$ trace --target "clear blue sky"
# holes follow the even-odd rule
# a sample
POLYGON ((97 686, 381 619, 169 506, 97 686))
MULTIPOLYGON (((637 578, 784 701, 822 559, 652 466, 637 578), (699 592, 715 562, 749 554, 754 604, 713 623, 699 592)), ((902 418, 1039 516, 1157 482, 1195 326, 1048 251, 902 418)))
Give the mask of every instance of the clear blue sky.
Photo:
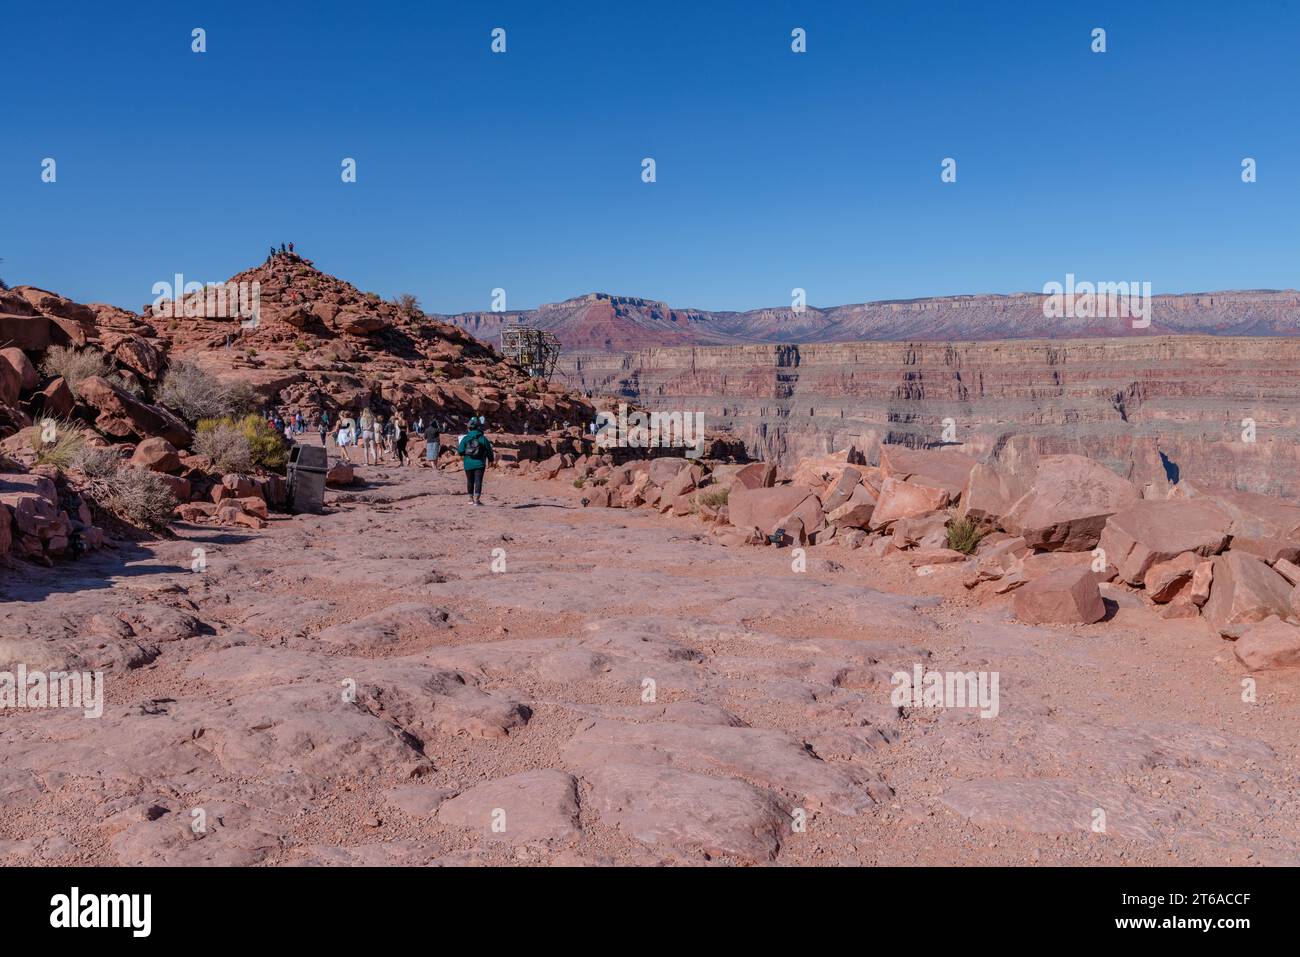
POLYGON ((810 305, 941 294, 1039 289, 1050 279, 1150 280, 1156 292, 1295 286, 1300 256, 1300 7, 1284 2, 720 3, 157 2, 113 3, 6 3, 0 170, 0 275, 74 296, 139 308, 160 279, 220 280, 261 260, 269 244, 291 239, 322 268, 385 296, 413 291, 430 311, 489 309, 491 289, 503 286, 513 309, 600 290, 713 309, 788 305, 792 287, 806 287, 810 305), (1239 164, 1247 155, 1258 160, 1258 183, 1242 184, 1239 164), (342 157, 358 160, 358 183, 340 182, 342 157), (507 54, 490 53, 490 30, 507 29, 507 54), (956 184, 939 182, 942 158, 958 160, 956 184), (41 159, 57 159, 58 183, 40 182, 41 159), (807 29, 808 53, 790 52, 792 28, 807 29), (1090 31, 1106 28, 1108 53, 1090 52, 1090 31), (656 158, 658 182, 641 183, 641 159, 656 158), (190 52, 192 28, 206 28, 208 52, 190 52))

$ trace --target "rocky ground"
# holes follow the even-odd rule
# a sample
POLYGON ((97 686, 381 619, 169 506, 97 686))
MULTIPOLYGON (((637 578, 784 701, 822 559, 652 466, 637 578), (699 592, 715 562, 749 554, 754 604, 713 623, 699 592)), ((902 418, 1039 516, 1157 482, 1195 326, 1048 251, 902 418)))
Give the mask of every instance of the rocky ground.
POLYGON ((834 542, 804 548, 805 572, 791 549, 724 546, 693 516, 581 506, 584 489, 489 471, 486 507, 467 506, 457 471, 361 469, 365 485, 334 495, 326 516, 274 516, 261 531, 178 524, 177 537, 108 549, 55 569, 15 562, 0 578, 0 656, 36 668, 95 667, 107 672, 103 717, 62 709, 0 711, 0 862, 8 864, 755 864, 1300 864, 1299 685, 1292 669, 1254 675, 1255 701, 1243 701, 1244 667, 1204 619, 1164 619, 1152 605, 1111 592, 1105 621, 1083 626, 1024 625, 1012 619, 1014 597, 967 590, 963 563, 914 569, 906 551, 882 555, 834 542), (999 714, 892 705, 891 675, 926 669, 999 673, 999 714))

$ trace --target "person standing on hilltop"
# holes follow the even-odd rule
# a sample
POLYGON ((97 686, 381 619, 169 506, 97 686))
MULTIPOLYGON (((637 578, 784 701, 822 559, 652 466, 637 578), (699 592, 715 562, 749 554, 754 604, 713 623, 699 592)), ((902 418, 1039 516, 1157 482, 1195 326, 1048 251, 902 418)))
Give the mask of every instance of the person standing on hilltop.
POLYGON ((440 450, 440 431, 438 423, 432 417, 428 424, 424 426, 423 433, 425 444, 425 456, 426 462, 435 467, 440 450))
POLYGON ((466 476, 467 490, 471 503, 477 505, 482 505, 481 496, 484 472, 487 464, 495 459, 495 455, 491 445, 481 429, 485 422, 478 418, 472 417, 469 421, 469 430, 459 442, 457 451, 462 457, 466 476))

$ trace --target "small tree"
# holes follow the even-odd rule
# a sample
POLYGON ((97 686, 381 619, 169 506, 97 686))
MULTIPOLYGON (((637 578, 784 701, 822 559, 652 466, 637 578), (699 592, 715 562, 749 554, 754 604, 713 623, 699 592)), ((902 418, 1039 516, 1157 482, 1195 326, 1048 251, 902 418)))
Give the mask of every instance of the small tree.
POLYGON ((423 313, 419 300, 415 295, 408 293, 403 293, 394 297, 392 301, 406 316, 413 318, 420 317, 423 313))

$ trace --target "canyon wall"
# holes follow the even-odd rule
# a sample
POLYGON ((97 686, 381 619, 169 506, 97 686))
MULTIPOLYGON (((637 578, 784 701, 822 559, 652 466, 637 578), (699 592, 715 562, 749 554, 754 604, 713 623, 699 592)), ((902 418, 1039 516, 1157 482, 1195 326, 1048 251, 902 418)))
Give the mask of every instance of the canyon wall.
POLYGON ((1180 477, 1204 487, 1233 488, 1300 499, 1300 432, 1296 411, 1300 388, 1300 339, 1180 335, 1141 338, 967 342, 864 342, 676 347, 605 353, 566 353, 561 360, 562 381, 600 395, 622 395, 650 408, 704 411, 708 427, 732 433, 754 456, 783 463, 856 444, 871 460, 881 442, 900 442, 925 448, 945 444, 945 432, 971 454, 1005 460, 1036 453, 1077 452, 1095 458, 1138 483, 1162 484, 1180 477), (1244 419, 1254 423, 1254 441, 1243 440, 1244 419))

